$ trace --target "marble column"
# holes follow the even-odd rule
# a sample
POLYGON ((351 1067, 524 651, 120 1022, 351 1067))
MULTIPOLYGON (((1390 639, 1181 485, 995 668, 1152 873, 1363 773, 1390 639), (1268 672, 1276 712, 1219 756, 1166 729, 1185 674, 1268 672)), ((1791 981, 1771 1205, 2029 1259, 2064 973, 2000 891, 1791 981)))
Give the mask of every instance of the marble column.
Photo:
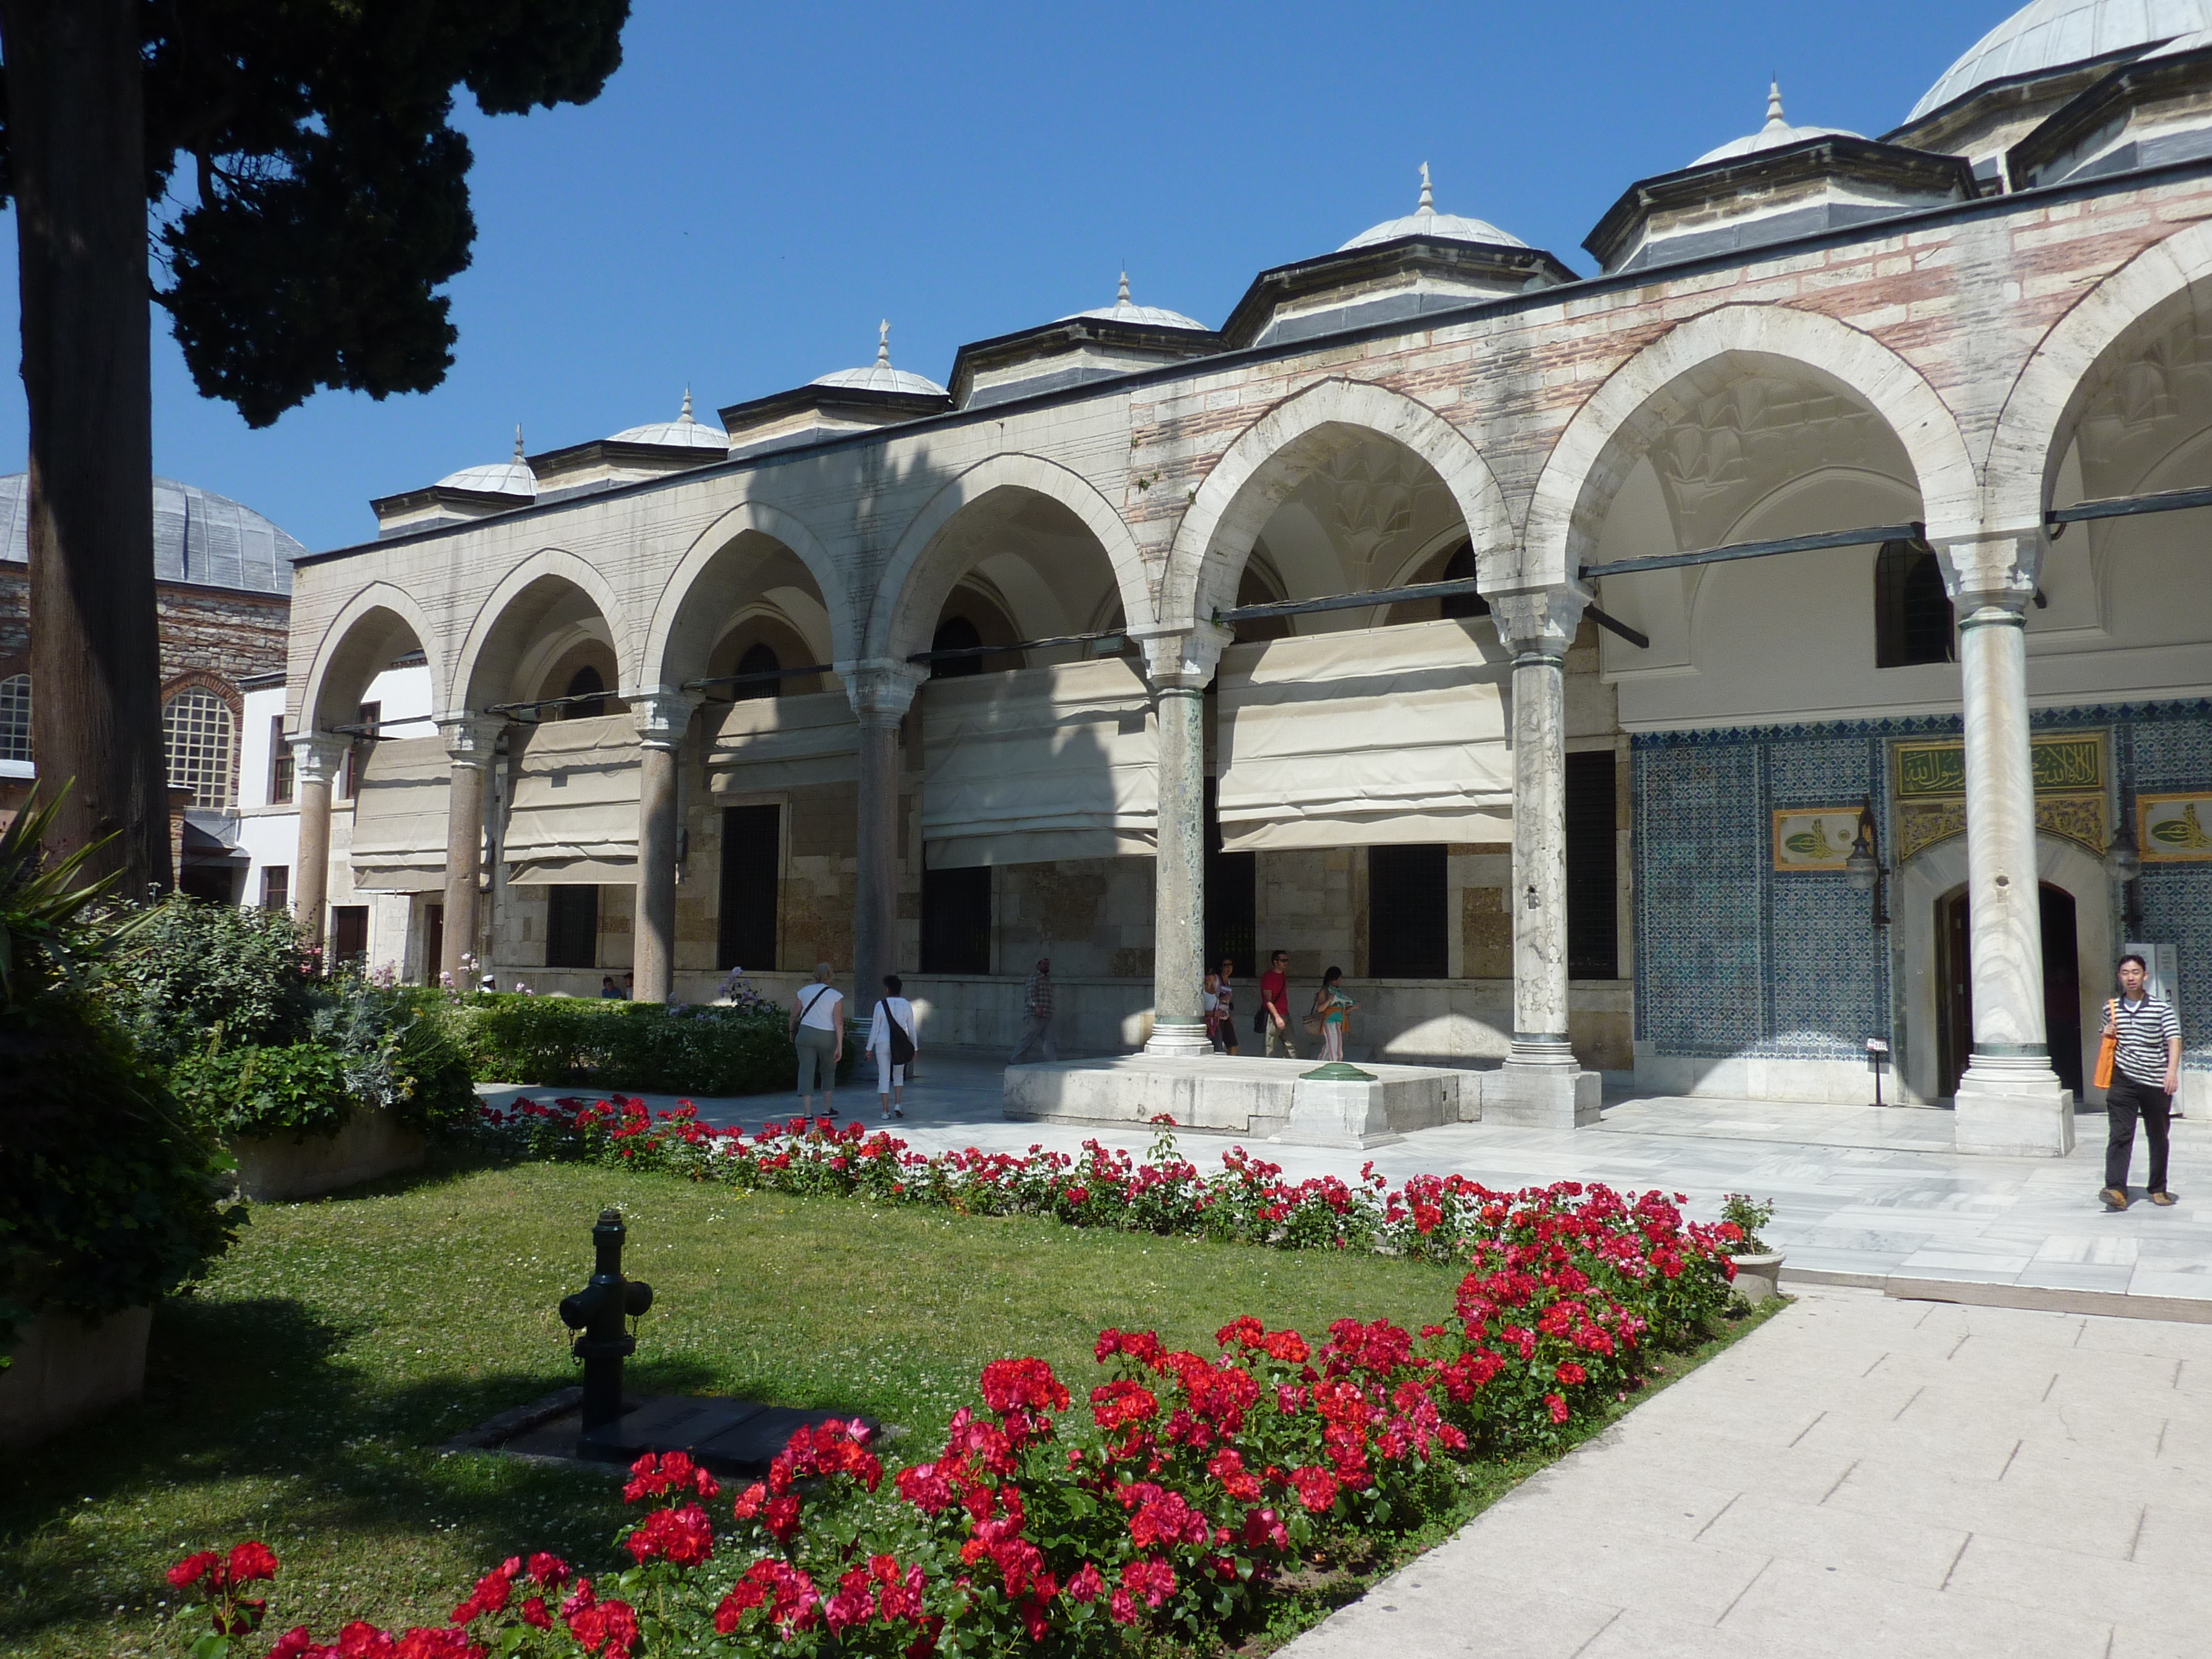
POLYGON ((1187 632, 1159 635, 1143 641, 1156 701, 1158 756, 1153 1026, 1145 1052, 1159 1055, 1193 1056, 1211 1053, 1203 1013, 1202 985, 1205 975, 1205 842, 1204 838, 1205 730, 1204 691, 1231 635, 1225 630, 1204 623, 1187 632))
POLYGON ((479 890, 481 884, 488 770, 495 763, 496 744, 507 721, 501 716, 459 715, 437 720, 449 757, 448 823, 441 970, 458 989, 472 988, 484 965, 477 962, 473 973, 463 958, 477 959, 480 940, 479 890))
POLYGON ((1483 1079, 1483 1117, 1490 1121, 1571 1127, 1597 1121, 1601 1080, 1577 1063, 1570 1042, 1565 822, 1565 659, 1589 597, 1580 586, 1565 586, 1491 597, 1492 620, 1512 660, 1513 885, 1508 896, 1514 933, 1514 1027, 1505 1065, 1483 1079))
POLYGON ((680 828, 678 779, 681 750, 692 714, 702 699, 696 693, 660 690, 629 698, 639 733, 641 784, 638 840, 639 857, 633 956, 634 1000, 664 1004, 672 994, 674 967, 677 871, 680 828))
POLYGON ((293 901, 295 917, 309 945, 319 949, 325 941, 328 898, 328 877, 333 781, 350 746, 343 738, 317 733, 291 738, 299 814, 295 884, 293 901))
POLYGON ((900 724, 913 702, 926 671, 902 661, 838 665, 858 720, 858 787, 853 997, 849 1006, 856 1018, 866 1017, 880 996, 882 976, 898 970, 898 940, 900 724))
POLYGON ((2074 1146, 2073 1100, 2051 1065, 2045 1028, 2034 796, 2026 680, 2025 620, 2040 568, 2041 538, 2031 536, 1948 549, 1945 561, 1958 620, 1962 688, 1973 1043, 1955 1098, 1955 1137, 1959 1151, 2010 1156, 2065 1156, 2074 1146))

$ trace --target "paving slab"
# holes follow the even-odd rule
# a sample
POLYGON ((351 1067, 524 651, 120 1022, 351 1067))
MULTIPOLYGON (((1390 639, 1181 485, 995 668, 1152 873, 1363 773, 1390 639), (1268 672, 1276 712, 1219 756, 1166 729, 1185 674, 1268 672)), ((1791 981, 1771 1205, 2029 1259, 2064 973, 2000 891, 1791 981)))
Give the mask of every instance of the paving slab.
POLYGON ((2157 1434, 2166 1418, 2194 1407, 2173 1385, 2173 1361, 2212 1351, 2212 1328, 2065 1313, 1911 1303, 1854 1288, 1815 1286, 1743 1341, 1641 1405, 1597 1439, 1523 1484, 1462 1531, 1283 1650, 1285 1659, 1432 1659, 1472 1654, 1565 1654, 1581 1659, 1759 1654, 1769 1659, 2095 1658, 2205 1653, 2211 1607, 2212 1434, 2157 1434), (2087 1404, 2062 1409, 2011 1383, 2058 1376, 2060 1365, 2092 1385, 2087 1404), (1905 1407, 1885 1419, 1875 1382, 1903 1357, 1916 1383, 1905 1407), (1810 1426, 1782 1442, 1773 1426, 1795 1419, 1810 1426))

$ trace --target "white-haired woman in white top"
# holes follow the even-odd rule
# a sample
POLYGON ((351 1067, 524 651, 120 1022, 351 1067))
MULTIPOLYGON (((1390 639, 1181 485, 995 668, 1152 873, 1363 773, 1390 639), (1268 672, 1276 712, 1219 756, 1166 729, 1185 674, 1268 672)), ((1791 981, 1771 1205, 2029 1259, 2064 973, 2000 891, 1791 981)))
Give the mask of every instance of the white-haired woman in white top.
POLYGON ((893 973, 884 977, 884 994, 876 1002, 867 1044, 876 1063, 882 1118, 903 1117, 902 1092, 906 1066, 918 1048, 913 1005, 901 994, 902 985, 900 976, 893 973))

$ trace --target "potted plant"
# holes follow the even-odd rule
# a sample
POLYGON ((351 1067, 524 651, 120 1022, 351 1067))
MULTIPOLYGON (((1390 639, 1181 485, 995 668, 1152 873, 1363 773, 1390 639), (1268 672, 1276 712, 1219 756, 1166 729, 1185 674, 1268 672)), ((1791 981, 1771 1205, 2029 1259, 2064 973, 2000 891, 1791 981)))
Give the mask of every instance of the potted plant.
POLYGON ((1785 1253, 1774 1249, 1760 1237, 1760 1229, 1771 1221, 1776 1208, 1772 1201, 1755 1200, 1747 1194, 1733 1193, 1725 1195, 1721 1212, 1723 1221, 1735 1227, 1741 1235, 1737 1249, 1731 1254, 1735 1270, 1734 1287, 1736 1295, 1754 1306, 1780 1295, 1778 1279, 1785 1253))

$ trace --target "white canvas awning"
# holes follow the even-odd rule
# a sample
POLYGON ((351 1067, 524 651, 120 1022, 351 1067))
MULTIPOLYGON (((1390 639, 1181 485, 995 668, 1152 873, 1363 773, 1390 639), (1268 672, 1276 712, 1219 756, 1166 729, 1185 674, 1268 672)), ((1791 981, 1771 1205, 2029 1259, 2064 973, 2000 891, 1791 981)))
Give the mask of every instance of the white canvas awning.
POLYGON ((634 717, 623 714, 549 722, 518 732, 514 788, 502 849, 511 885, 623 884, 635 882, 640 789, 639 748, 634 717))
POLYGON ((921 689, 926 757, 922 824, 927 866, 939 869, 1152 854, 1157 812, 1157 743, 1148 690, 1133 664, 1118 658, 929 683, 921 689))
POLYGON ((436 891, 444 886, 448 836, 447 806, 451 765, 442 738, 435 737, 379 741, 369 750, 357 780, 351 838, 347 855, 355 888, 366 890, 409 892, 436 891))
POLYGON ((851 783, 857 779, 857 720, 847 694, 840 690, 739 701, 725 709, 711 738, 706 760, 710 793, 718 797, 826 783, 851 783))
POLYGON ((1510 842, 1512 769, 1506 696, 1511 665, 1486 625, 1447 621, 1334 633, 1231 647, 1219 671, 1218 806, 1224 848, 1244 850, 1423 842, 1510 842))

